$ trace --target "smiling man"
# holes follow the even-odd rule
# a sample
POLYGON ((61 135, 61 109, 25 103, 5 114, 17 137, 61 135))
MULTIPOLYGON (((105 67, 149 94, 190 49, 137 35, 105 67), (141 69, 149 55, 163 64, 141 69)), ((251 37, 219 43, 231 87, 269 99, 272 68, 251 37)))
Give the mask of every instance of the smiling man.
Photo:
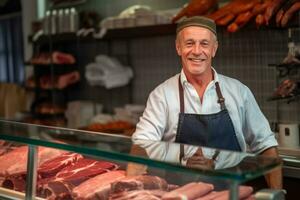
MULTIPOLYGON (((239 81, 217 73, 212 66, 212 60, 216 54, 218 46, 216 27, 215 22, 205 17, 195 16, 197 17, 186 18, 177 25, 176 36, 176 50, 181 59, 182 69, 180 73, 170 78, 153 90, 149 96, 146 108, 136 128, 136 131, 133 136, 133 140, 141 139, 144 140, 159 140, 210 147, 220 149, 239 151, 248 151, 273 156, 278 156, 276 147, 277 142, 267 120, 261 111, 250 89, 239 81)), ((279 169, 266 176, 267 182, 271 188, 282 188, 281 174, 281 170, 279 169)), ((200 162, 204 159, 202 152, 196 152, 194 156, 187 160, 186 164, 200 162)), ((177 158, 181 161, 184 156, 184 151, 182 148, 177 158)), ((213 160, 218 156, 218 151, 214 151, 210 158, 213 160)))

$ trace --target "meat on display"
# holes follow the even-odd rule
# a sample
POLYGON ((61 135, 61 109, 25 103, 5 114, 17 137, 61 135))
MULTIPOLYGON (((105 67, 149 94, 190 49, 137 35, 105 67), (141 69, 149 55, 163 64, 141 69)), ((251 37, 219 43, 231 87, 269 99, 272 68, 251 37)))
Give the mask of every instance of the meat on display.
POLYGON ((149 190, 156 190, 156 189, 160 190, 164 190, 164 191, 168 189, 168 185, 166 181, 163 179, 157 176, 141 175, 140 176, 128 177, 119 181, 112 183, 111 187, 112 193, 116 193, 125 191, 134 190, 144 190, 142 189, 149 190))
POLYGON ((40 165, 38 169, 38 174, 40 178, 49 178, 54 176, 60 171, 64 168, 68 166, 73 164, 84 157, 81 155, 82 154, 66 152, 60 156, 51 160, 49 160, 40 165))
POLYGON ((184 197, 187 199, 195 199, 199 197, 201 197, 207 194, 213 190, 214 188, 215 187, 211 184, 204 183, 200 182, 199 183, 193 182, 185 185, 166 194, 162 196, 162 200, 168 200, 179 199, 183 197, 184 197))
MULTIPOLYGON (((229 191, 227 190, 223 190, 225 191, 220 191, 216 192, 216 191, 211 192, 205 196, 195 199, 196 200, 225 200, 229 199, 229 191)), ((239 186, 239 191, 238 198, 241 199, 251 199, 253 198, 252 194, 253 192, 253 188, 249 186, 239 186)))
POLYGON ((114 170, 118 169, 119 166, 113 163, 104 161, 98 161, 90 159, 84 158, 80 159, 72 165, 67 166, 55 175, 54 177, 40 180, 37 187, 38 187, 37 191, 39 196, 49 199, 70 199, 73 188, 79 185, 85 181, 95 176, 114 170))
POLYGON ((108 199, 108 196, 110 192, 111 184, 112 183, 119 180, 123 178, 125 178, 125 171, 119 170, 115 170, 117 171, 113 171, 98 175, 84 182, 78 186, 74 188, 72 192, 72 196, 76 199, 84 200, 85 198, 86 200, 93 199, 98 199, 103 200, 108 199))
POLYGON ((0 156, 8 152, 13 149, 12 144, 11 142, 8 142, 4 140, 0 140, 0 156))
MULTIPOLYGON (((38 196, 48 199, 59 200, 64 199, 87 200, 145 200, 178 200, 182 199, 193 200, 200 200, 211 199, 220 200, 229 198, 229 191, 213 191, 213 185, 201 182, 192 182, 180 187, 175 185, 168 184, 164 179, 156 176, 145 175, 126 177, 124 170, 117 170, 119 166, 113 163, 105 161, 98 161, 85 158, 80 154, 54 150, 49 148, 39 148, 39 162, 37 192, 38 196)), ((0 171, 5 179, 2 185, 20 191, 24 191, 26 180, 26 170, 23 174, 24 168, 21 163, 27 161, 27 153, 28 149, 25 147, 17 147, 16 149, 0 157, 3 164, 0 165, 0 171), (19 166, 5 169, 6 163, 13 164, 19 163, 19 166), (11 169, 16 169, 15 174, 11 169), (11 173, 7 177, 7 171, 11 173), (7 161, 3 162, 6 157, 7 161)), ((253 199, 253 187, 239 186, 239 199, 253 199)))
MULTIPOLYGON (((38 180, 44 178, 48 178, 54 176, 63 168, 73 163, 78 159, 82 158, 82 155, 74 153, 70 153, 63 151, 58 151, 54 149, 48 148, 40 148, 38 156, 40 165, 38 168, 38 180)), ((25 190, 26 178, 26 163, 24 163, 27 159, 27 149, 23 147, 19 147, 13 154, 7 154, 11 156, 13 155, 20 159, 17 162, 15 158, 10 159, 7 155, 5 158, 10 163, 12 161, 16 161, 15 165, 19 165, 16 167, 11 167, 10 172, 3 176, 3 180, 0 186, 7 188, 22 192, 26 191, 25 190), (14 173, 11 169, 19 169, 14 173), (22 153, 24 155, 18 155, 22 153), (22 167, 24 170, 23 172, 22 167)))
POLYGON ((166 192, 167 191, 157 190, 135 190, 131 191, 126 191, 110 195, 109 200, 124 200, 128 199, 133 200, 141 199, 154 200, 161 200, 161 198, 166 192))
MULTIPOLYGON (((0 169, 0 176, 8 176, 27 173, 26 172, 27 168, 27 161, 28 147, 26 146, 21 146, 1 156, 0 157, 0 164, 1 162, 0 169)), ((38 150, 38 164, 40 165, 47 161, 57 157, 64 153, 65 153, 65 151, 49 148, 43 147, 39 147, 38 150)))

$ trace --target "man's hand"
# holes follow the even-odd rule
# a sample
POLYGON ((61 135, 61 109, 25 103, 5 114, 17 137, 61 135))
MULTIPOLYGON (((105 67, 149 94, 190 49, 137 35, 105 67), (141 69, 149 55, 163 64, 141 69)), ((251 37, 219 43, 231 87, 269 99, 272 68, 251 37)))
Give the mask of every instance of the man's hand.
MULTIPOLYGON (((269 173, 265 175, 265 178, 268 185, 271 189, 282 189, 282 168, 280 167, 275 169, 269 173)), ((276 147, 272 147, 266 150, 261 153, 262 155, 267 156, 278 157, 278 152, 276 147)))
POLYGON ((209 169, 214 169, 214 160, 212 159, 205 158, 203 154, 202 149, 199 147, 195 154, 191 157, 187 159, 187 166, 192 168, 209 169))
MULTIPOLYGON (((134 163, 128 163, 126 170, 126 174, 127 176, 131 176, 142 175, 147 173, 147 165, 138 164, 134 163)), ((148 156, 148 155, 144 148, 141 147, 137 145, 132 145, 130 153, 131 155, 135 155, 142 156, 147 158, 148 156)))

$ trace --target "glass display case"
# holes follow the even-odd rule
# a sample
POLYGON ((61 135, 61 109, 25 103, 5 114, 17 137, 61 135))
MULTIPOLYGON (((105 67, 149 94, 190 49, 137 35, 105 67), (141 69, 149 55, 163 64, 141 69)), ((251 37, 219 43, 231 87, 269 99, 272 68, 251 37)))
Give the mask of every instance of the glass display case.
MULTIPOLYGON (((145 199, 176 199, 176 195, 183 196, 188 199, 196 199, 205 195, 221 193, 231 199, 239 199, 244 188, 240 186, 247 181, 263 175, 282 164, 279 158, 268 157, 246 153, 220 150, 204 147, 158 141, 140 140, 132 141, 130 137, 123 136, 53 127, 35 125, 10 121, 0 120, 0 139, 4 142, 14 142, 14 147, 0 157, 0 175, 2 188, 0 196, 10 199, 19 198, 23 195, 27 199, 32 199, 37 195, 41 198, 52 198, 54 194, 56 199, 63 199, 64 192, 55 193, 55 187, 69 191, 65 199, 108 199, 108 194, 110 199, 127 199, 118 195, 139 195, 145 199), (83 191, 88 191, 89 197, 80 197, 83 191), (189 162, 196 154, 200 159, 194 162, 189 162), (183 158, 179 159, 180 149, 184 150, 183 158), (78 168, 74 167, 80 160, 82 161, 78 168), (79 171, 86 167, 90 169, 87 171, 79 171), (20 187, 22 181, 26 183, 20 187), (61 157, 68 155, 67 159, 61 157), (17 181, 12 179, 18 177, 17 181), (91 161, 96 162, 95 166, 91 161), (55 166, 52 161, 56 161, 55 166), (67 177, 68 181, 63 181, 67 177), (62 177, 65 172, 66 176, 62 177)), ((250 196, 254 194, 252 190, 250 196)))

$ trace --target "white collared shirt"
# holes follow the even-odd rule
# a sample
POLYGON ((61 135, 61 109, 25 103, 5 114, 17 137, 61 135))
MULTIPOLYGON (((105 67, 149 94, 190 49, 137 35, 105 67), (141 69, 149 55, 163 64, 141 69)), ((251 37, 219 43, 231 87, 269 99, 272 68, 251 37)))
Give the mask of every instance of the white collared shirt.
POLYGON ((259 153, 270 147, 278 145, 276 140, 267 120, 261 111, 250 89, 239 81, 235 79, 219 74, 214 69, 214 80, 209 83, 203 95, 203 99, 202 104, 195 89, 187 80, 183 71, 167 80, 154 89, 149 96, 145 110, 136 128, 134 135, 132 136, 133 140, 137 139, 146 140, 161 140, 174 142, 176 135, 180 110, 180 106, 178 84, 178 79, 180 74, 182 84, 184 92, 184 103, 185 113, 202 114, 212 114, 220 111, 220 106, 215 88, 215 81, 219 82, 220 87, 222 94, 225 99, 225 104, 231 118, 238 141, 243 152, 248 150, 254 153, 259 153))

